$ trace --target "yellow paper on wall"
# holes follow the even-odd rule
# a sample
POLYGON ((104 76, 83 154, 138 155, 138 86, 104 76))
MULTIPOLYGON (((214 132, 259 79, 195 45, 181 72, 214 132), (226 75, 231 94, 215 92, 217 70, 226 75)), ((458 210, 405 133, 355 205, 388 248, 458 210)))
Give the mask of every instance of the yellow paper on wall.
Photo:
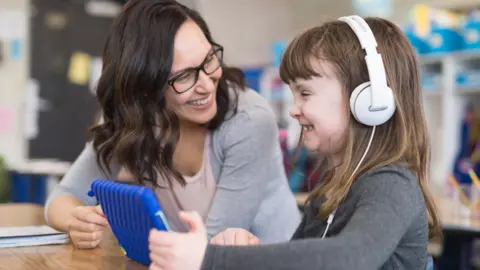
POLYGON ((413 7, 413 9, 414 31, 418 36, 423 37, 427 36, 430 32, 430 10, 431 10, 427 5, 423 4, 418 4, 413 7))
POLYGON ((70 63, 68 73, 68 77, 69 81, 75 84, 81 85, 85 85, 88 83, 90 74, 90 66, 91 59, 90 55, 82 52, 76 52, 71 56, 70 63))

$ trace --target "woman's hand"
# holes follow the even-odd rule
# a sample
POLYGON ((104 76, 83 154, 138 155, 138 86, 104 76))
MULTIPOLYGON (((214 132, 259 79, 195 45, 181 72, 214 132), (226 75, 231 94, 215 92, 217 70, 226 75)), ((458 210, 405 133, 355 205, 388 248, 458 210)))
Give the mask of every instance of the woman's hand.
POLYGON ((256 245, 260 244, 260 240, 254 235, 248 231, 244 229, 238 228, 228 228, 211 239, 210 243, 217 245, 235 245, 239 246, 252 245, 256 245))
POLYGON ((109 225, 100 207, 86 206, 78 206, 73 209, 71 213, 71 218, 67 221, 68 231, 70 238, 75 246, 82 249, 91 249, 97 247, 101 241, 104 229, 109 225))
POLYGON ((150 266, 150 270, 182 270, 186 269, 193 270, 200 270, 208 243, 206 229, 199 214, 195 212, 182 212, 179 217, 191 227, 189 233, 182 233, 159 231, 154 229, 150 232, 149 241, 150 258, 152 262, 150 266))

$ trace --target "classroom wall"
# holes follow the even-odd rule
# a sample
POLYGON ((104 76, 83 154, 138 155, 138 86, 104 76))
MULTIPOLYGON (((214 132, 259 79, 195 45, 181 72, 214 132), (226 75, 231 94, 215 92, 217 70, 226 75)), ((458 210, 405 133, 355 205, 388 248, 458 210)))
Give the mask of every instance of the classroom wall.
POLYGON ((181 3, 186 6, 193 9, 196 9, 196 0, 178 0, 179 3, 181 3))
POLYGON ((215 39, 225 47, 225 60, 230 64, 244 66, 254 66, 263 65, 270 62, 271 57, 269 44, 290 34, 291 30, 290 0, 244 0, 240 1, 236 0, 196 0, 196 9, 200 12, 207 22, 215 39))
MULTIPOLYGON (((226 56, 229 63, 242 66, 255 66, 270 63, 271 59, 270 49, 268 45, 279 39, 288 39, 306 28, 319 24, 323 21, 355 13, 351 0, 324 1, 312 0, 301 0, 295 1, 283 0, 190 0, 205 18, 217 40, 226 47, 226 56)), ((394 8, 389 19, 401 26, 407 22, 409 9, 414 5, 422 3, 438 7, 453 7, 458 8, 479 5, 479 0, 458 0, 454 2, 447 0, 393 0, 394 8)))
POLYGON ((27 82, 28 74, 28 59, 29 55, 28 46, 28 25, 27 20, 28 14, 28 0, 0 0, 0 41, 3 45, 0 50, 4 60, 0 64, 0 155, 7 155, 8 162, 19 162, 25 154, 25 144, 23 139, 24 111, 24 94, 27 82))
POLYGON ((332 20, 337 18, 341 16, 349 15, 354 13, 351 2, 353 1, 349 0, 322 1, 304 0, 300 6, 294 1, 289 2, 293 17, 292 22, 292 35, 311 27, 315 25, 318 25, 327 20, 332 20))
POLYGON ((307 0, 296 1, 286 0, 196 0, 195 6, 208 23, 214 36, 218 42, 224 45, 226 49, 225 53, 226 61, 231 64, 248 67, 269 64, 272 58, 270 46, 273 42, 282 39, 289 39, 305 28, 319 23, 323 20, 335 18, 352 12, 351 0, 337 0, 334 5, 329 1, 307 0))
MULTIPOLYGON (((324 21, 355 13, 351 0, 324 1, 312 0, 301 0, 297 1, 285 0, 244 0, 240 1, 234 0, 190 0, 205 19, 209 25, 215 38, 226 47, 225 57, 229 63, 242 66, 255 66, 269 64, 271 60, 270 44, 280 39, 289 39, 309 27, 320 24, 324 21)), ((419 0, 396 0, 395 5, 395 11, 390 18, 400 24, 406 21, 408 9, 419 0)))
MULTIPOLYGON (((227 63, 243 67, 256 66, 262 66, 271 62, 272 57, 270 49, 270 44, 279 39, 288 39, 304 29, 328 19, 333 19, 340 16, 354 13, 350 0, 336 0, 334 6, 331 1, 303 0, 294 1, 289 0, 178 0, 188 6, 197 9, 204 17, 209 25, 216 40, 225 46, 227 63)), ((9 163, 15 163, 22 162, 26 152, 24 135, 26 131, 25 126, 31 127, 32 113, 25 113, 25 91, 28 85, 29 35, 20 36, 20 51, 16 56, 11 57, 11 38, 6 38, 2 34, 6 28, 0 26, 0 39, 4 44, 1 49, 7 60, 0 64, 0 154, 7 156, 9 163)), ((400 24, 406 21, 407 11, 414 3, 424 3, 439 6, 449 6, 454 2, 447 0, 395 0, 394 4, 396 9, 391 19, 400 24)), ((22 12, 18 26, 22 30, 17 33, 28 33, 28 25, 27 20, 29 0, 0 0, 0 11, 11 10, 22 12)), ((474 5, 479 0, 459 0, 455 2, 455 7, 469 6, 474 5)))

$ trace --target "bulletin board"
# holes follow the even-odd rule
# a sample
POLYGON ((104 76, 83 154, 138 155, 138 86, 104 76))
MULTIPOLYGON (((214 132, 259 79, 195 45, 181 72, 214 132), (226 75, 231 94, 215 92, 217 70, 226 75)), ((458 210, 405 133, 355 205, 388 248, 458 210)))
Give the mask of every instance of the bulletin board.
POLYGON ((32 0, 32 9, 35 10, 30 19, 31 35, 31 49, 30 80, 27 95, 31 97, 31 104, 27 104, 27 122, 32 121, 25 132, 28 142, 28 159, 54 159, 70 162, 74 161, 85 145, 87 128, 92 125, 98 112, 98 107, 94 94, 94 87, 101 69, 101 55, 108 31, 113 21, 111 17, 92 16, 86 13, 84 6, 81 1, 47 0, 32 0), (32 119, 28 119, 29 114, 32 119))

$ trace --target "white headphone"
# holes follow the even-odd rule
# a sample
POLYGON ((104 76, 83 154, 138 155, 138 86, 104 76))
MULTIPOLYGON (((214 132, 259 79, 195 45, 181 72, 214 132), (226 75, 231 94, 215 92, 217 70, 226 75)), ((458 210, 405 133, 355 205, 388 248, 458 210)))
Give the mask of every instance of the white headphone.
MULTIPOLYGON (((352 93, 350 99, 350 110, 357 121, 365 125, 373 127, 366 150, 365 151, 353 173, 356 172, 366 156, 372 143, 375 132, 375 127, 388 121, 392 116, 396 109, 395 102, 392 90, 387 86, 385 70, 381 55, 377 52, 376 48, 377 44, 374 36, 368 24, 360 17, 356 15, 345 17, 341 17, 339 20, 346 22, 352 29, 359 40, 362 47, 366 52, 365 58, 370 80, 369 82, 365 82, 356 87, 352 93)), ((333 221, 336 212, 336 208, 329 216, 327 220, 327 225, 321 239, 325 238, 329 228, 333 221)))
POLYGON ((388 121, 394 113, 396 108, 392 90, 387 85, 385 68, 381 56, 377 51, 377 44, 374 36, 368 24, 359 16, 353 15, 351 16, 341 17, 338 19, 345 22, 349 25, 356 35, 366 53, 365 59, 370 81, 361 84, 355 88, 350 97, 350 110, 357 121, 368 126, 375 126, 380 125, 388 121))

